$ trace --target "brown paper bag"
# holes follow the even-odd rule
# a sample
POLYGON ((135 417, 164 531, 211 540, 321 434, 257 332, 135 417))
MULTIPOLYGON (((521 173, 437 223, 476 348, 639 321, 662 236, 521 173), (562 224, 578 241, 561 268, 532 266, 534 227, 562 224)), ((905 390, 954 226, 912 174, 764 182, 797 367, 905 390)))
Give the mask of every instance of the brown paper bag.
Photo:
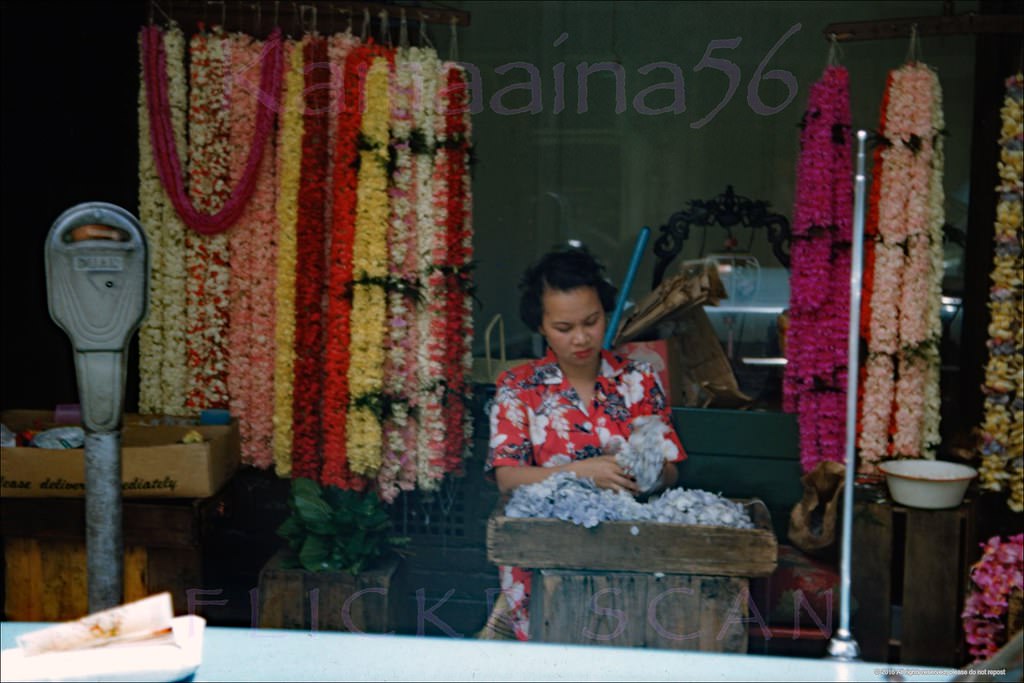
POLYGON ((678 331, 675 339, 678 349, 680 370, 678 379, 673 377, 674 382, 679 382, 682 405, 695 407, 743 408, 751 404, 754 399, 741 391, 729 361, 714 329, 703 308, 698 306, 687 311, 676 327, 678 331))
POLYGON ((823 461, 800 478, 804 488, 803 498, 792 509, 789 521, 788 534, 790 542, 805 553, 822 557, 831 557, 836 553, 837 525, 844 486, 845 466, 837 462, 823 461))

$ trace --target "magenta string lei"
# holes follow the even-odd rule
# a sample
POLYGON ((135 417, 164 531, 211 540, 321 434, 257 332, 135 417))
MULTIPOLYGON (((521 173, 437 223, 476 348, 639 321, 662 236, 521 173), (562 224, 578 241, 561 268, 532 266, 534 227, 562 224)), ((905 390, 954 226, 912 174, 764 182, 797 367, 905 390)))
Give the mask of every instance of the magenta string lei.
POLYGON ((852 236, 852 170, 849 137, 850 128, 849 79, 846 68, 831 65, 811 88, 802 131, 794 214, 789 332, 787 339, 787 363, 784 379, 784 410, 798 413, 802 470, 807 473, 823 460, 841 461, 844 454, 849 302, 850 244, 852 236))
POLYGON ((168 99, 166 57, 158 26, 149 26, 142 30, 146 87, 150 121, 151 140, 158 173, 170 199, 185 223, 199 234, 211 235, 223 232, 236 222, 253 191, 267 140, 271 134, 280 96, 282 75, 281 29, 275 29, 266 43, 261 62, 259 104, 254 135, 241 178, 220 210, 214 215, 203 213, 196 209, 187 193, 183 179, 182 166, 175 144, 168 99))

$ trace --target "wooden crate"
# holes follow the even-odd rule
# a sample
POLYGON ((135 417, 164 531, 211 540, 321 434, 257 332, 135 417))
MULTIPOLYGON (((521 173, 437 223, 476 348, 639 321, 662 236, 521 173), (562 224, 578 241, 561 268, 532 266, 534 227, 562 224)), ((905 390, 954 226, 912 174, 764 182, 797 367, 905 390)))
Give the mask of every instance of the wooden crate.
POLYGON ((260 627, 267 628, 347 631, 377 633, 387 633, 396 621, 394 611, 399 602, 396 577, 399 566, 397 559, 390 559, 373 568, 354 576, 347 572, 315 572, 284 566, 288 551, 282 550, 272 557, 260 573, 258 603, 259 607, 258 622, 260 627))
POLYGON ((556 519, 523 519, 494 514, 488 523, 488 558, 494 563, 535 569, 531 589, 531 641, 729 652, 746 652, 749 608, 749 577, 770 575, 777 563, 777 544, 768 510, 759 500, 745 502, 757 528, 747 529, 644 522, 606 522, 589 529, 556 519))
MULTIPOLYGON (((86 563, 84 499, 49 499, 3 498, 0 502, 0 531, 3 537, 5 567, 4 584, 4 619, 18 621, 59 621, 79 618, 88 613, 88 589, 86 563)), ((186 614, 189 608, 188 590, 203 587, 202 541, 207 524, 218 501, 216 497, 203 499, 123 501, 124 574, 124 601, 130 601, 163 591, 171 592, 175 613, 186 614)))
POLYGON ((749 580, 745 577, 547 569, 534 572, 530 602, 530 633, 532 641, 740 653, 747 652, 749 580))
POLYGON ((968 661, 960 614, 963 608, 969 577, 969 567, 978 557, 975 529, 975 502, 969 498, 959 508, 947 510, 928 510, 909 508, 889 502, 855 501, 851 594, 856 605, 851 620, 852 631, 866 660, 938 666, 959 667, 968 661))
POLYGON ((777 561, 777 542, 767 508, 758 500, 744 502, 756 528, 750 529, 648 522, 605 522, 589 529, 557 519, 533 518, 513 518, 494 513, 489 521, 487 533, 488 558, 494 563, 519 567, 653 572, 744 577, 768 576, 775 569, 777 561))

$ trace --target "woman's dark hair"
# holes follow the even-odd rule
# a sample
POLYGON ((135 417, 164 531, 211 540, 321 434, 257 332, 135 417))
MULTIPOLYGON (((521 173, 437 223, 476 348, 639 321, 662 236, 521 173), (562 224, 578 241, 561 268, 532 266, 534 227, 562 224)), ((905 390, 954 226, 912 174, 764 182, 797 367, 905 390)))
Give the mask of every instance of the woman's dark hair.
POLYGON ((605 312, 611 312, 615 305, 617 290, 604 276, 604 266, 584 247, 575 247, 570 249, 560 249, 549 252, 524 272, 519 284, 521 292, 520 307, 520 317, 528 328, 535 331, 540 328, 543 319, 542 296, 546 289, 565 292, 584 287, 594 287, 605 312))

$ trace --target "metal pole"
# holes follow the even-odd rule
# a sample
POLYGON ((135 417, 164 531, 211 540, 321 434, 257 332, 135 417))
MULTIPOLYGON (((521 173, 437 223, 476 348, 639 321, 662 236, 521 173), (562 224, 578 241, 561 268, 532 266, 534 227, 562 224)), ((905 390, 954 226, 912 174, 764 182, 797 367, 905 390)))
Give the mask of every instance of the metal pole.
POLYGON ((88 587, 88 609, 92 613, 117 606, 123 602, 123 551, 120 431, 97 433, 87 431, 85 437, 86 537, 88 587))
POLYGON ((865 149, 867 134, 865 130, 858 130, 857 135, 858 148, 855 185, 852 260, 850 278, 850 316, 846 432, 845 473, 841 545, 839 626, 828 647, 830 658, 846 661, 860 659, 860 648, 850 631, 850 611, 852 528, 854 493, 856 423, 857 409, 857 390, 859 366, 859 338, 863 256, 865 184, 865 149))
POLYGON ((610 350, 617 334, 621 316, 649 238, 651 231, 648 226, 644 226, 638 235, 627 273, 606 332, 603 345, 603 349, 610 350))

